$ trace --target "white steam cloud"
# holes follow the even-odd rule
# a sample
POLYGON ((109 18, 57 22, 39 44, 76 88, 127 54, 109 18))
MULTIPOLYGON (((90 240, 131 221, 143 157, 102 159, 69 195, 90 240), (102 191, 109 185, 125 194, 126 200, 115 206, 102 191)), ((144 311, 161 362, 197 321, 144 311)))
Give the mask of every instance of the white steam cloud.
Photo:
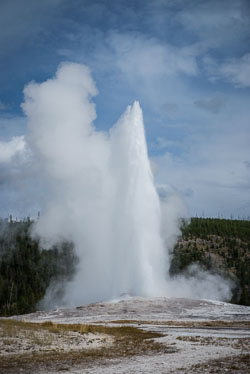
POLYGON ((29 134, 27 141, 34 156, 41 167, 41 172, 46 181, 48 193, 41 217, 35 228, 35 233, 41 237, 45 243, 54 243, 64 239, 73 241, 79 260, 78 270, 73 280, 67 284, 64 300, 59 301, 63 305, 75 305, 120 297, 124 294, 143 296, 182 296, 207 297, 220 299, 229 298, 230 289, 221 278, 217 279, 209 274, 202 273, 197 284, 195 278, 168 280, 169 261, 166 247, 170 248, 179 232, 179 217, 183 215, 183 206, 179 198, 173 195, 169 198, 165 197, 161 204, 155 188, 148 157, 144 131, 142 112, 138 102, 128 107, 115 126, 107 134, 96 130, 92 124, 96 117, 95 106, 91 100, 97 91, 89 70, 86 66, 70 63, 66 63, 60 66, 54 78, 40 84, 32 82, 24 89, 25 101, 22 106, 28 118, 29 134))

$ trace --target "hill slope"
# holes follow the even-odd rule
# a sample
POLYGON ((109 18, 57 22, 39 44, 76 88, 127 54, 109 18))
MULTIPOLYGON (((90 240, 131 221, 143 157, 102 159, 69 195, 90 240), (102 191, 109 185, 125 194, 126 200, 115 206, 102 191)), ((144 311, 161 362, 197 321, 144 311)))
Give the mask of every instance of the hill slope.
POLYGON ((244 305, 250 305, 250 221, 242 220, 234 220, 207 218, 192 218, 188 224, 184 222, 182 226, 182 236, 173 249, 170 273, 172 275, 183 272, 191 263, 198 263, 202 268, 225 275, 235 281, 235 287, 233 297, 231 301, 237 303, 244 305))

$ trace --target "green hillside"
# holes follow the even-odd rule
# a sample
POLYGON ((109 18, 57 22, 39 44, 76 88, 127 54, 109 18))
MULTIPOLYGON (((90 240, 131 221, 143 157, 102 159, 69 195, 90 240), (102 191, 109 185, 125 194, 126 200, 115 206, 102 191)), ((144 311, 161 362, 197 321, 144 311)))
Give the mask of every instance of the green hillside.
POLYGON ((189 223, 183 222, 182 229, 182 236, 176 245, 173 250, 170 272, 173 275, 183 272, 191 263, 198 263, 204 269, 219 273, 234 280, 235 284, 234 294, 231 301, 237 303, 245 305, 250 305, 250 221, 246 220, 234 220, 207 218, 192 218, 189 223))
POLYGON ((31 239, 29 232, 31 225, 31 221, 17 222, 7 222, 2 220, 0 223, 0 315, 6 315, 21 314, 35 311, 37 303, 44 297, 47 288, 51 281, 58 281, 63 286, 64 282, 70 279, 74 271, 76 260, 72 244, 64 243, 59 246, 55 246, 48 250, 39 249, 39 241, 31 239))

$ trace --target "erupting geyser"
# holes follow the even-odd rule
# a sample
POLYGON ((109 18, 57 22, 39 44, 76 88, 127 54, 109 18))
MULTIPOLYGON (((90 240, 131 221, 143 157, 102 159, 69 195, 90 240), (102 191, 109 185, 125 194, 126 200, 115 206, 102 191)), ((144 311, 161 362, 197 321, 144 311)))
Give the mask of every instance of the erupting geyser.
POLYGON ((196 269, 196 275, 188 279, 184 277, 166 281, 168 270, 168 258, 166 248, 166 241, 172 245, 173 239, 178 232, 177 217, 180 212, 178 199, 168 200, 168 204, 160 202, 154 184, 147 152, 141 107, 137 101, 128 108, 114 127, 107 133, 96 130, 92 123, 96 117, 95 107, 91 99, 97 92, 88 67, 77 64, 68 63, 60 66, 55 77, 40 84, 32 82, 25 87, 25 102, 21 105, 28 118, 29 135, 26 140, 29 148, 39 170, 40 185, 43 193, 43 212, 35 227, 35 234, 41 237, 45 246, 64 240, 71 240, 74 244, 79 261, 76 276, 66 286, 64 299, 59 301, 60 305, 76 305, 103 300, 118 298, 125 294, 136 296, 184 296, 214 298, 220 299, 230 296, 230 285, 221 278, 196 269), (167 218, 162 232, 162 212, 167 218))
POLYGON ((135 102, 132 107, 129 106, 124 114, 110 133, 111 151, 111 167, 115 182, 114 205, 113 217, 111 217, 112 246, 111 263, 113 263, 113 275, 118 274, 113 278, 113 287, 115 296, 123 293, 148 296, 163 294, 166 272, 165 260, 163 245, 160 234, 161 215, 159 199, 154 184, 147 152, 143 123, 142 112, 138 102, 135 102))
POLYGON ((97 93, 87 67, 76 64, 64 64, 59 69, 55 78, 41 84, 31 83, 25 88, 25 101, 23 108, 29 119, 29 138, 30 146, 47 177, 49 192, 42 216, 35 230, 41 237, 53 242, 63 239, 73 240, 80 261, 77 274, 72 282, 68 284, 64 300, 68 304, 76 304, 120 297, 123 294, 147 296, 161 295, 165 292, 166 260, 160 233, 161 215, 159 198, 155 189, 147 152, 141 107, 137 101, 128 108, 115 126, 106 134, 95 130, 92 123, 95 118, 95 108, 89 97, 97 93))

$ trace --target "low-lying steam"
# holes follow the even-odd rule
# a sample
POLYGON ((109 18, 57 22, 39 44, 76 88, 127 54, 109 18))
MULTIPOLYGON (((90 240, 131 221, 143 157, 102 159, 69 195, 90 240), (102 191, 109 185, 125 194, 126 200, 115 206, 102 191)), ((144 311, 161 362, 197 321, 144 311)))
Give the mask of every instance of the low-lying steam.
MULTIPOLYGON (((187 280, 168 281, 168 255, 166 249, 167 240, 171 241, 178 231, 177 221, 174 217, 178 211, 171 200, 171 218, 168 214, 168 200, 162 206, 155 188, 147 152, 141 107, 138 102, 128 107, 115 126, 107 134, 96 130, 92 124, 96 116, 95 107, 91 99, 97 92, 88 67, 77 64, 68 63, 60 66, 55 78, 39 84, 33 82, 26 86, 23 109, 28 118, 29 128, 28 144, 41 170, 42 177, 46 180, 45 204, 40 219, 35 228, 36 234, 51 244, 65 239, 73 241, 79 260, 78 271, 72 282, 68 283, 64 299, 61 304, 74 305, 117 298, 124 294, 143 296, 176 296, 175 288, 181 291, 183 283, 195 294, 194 279, 188 287, 187 280), (171 230, 166 227, 167 236, 161 235, 164 231, 163 216, 167 217, 166 223, 172 218, 171 230)), ((227 297, 229 292, 229 286, 219 293, 219 298, 227 297)), ((213 280, 212 287, 216 286, 213 280)))

